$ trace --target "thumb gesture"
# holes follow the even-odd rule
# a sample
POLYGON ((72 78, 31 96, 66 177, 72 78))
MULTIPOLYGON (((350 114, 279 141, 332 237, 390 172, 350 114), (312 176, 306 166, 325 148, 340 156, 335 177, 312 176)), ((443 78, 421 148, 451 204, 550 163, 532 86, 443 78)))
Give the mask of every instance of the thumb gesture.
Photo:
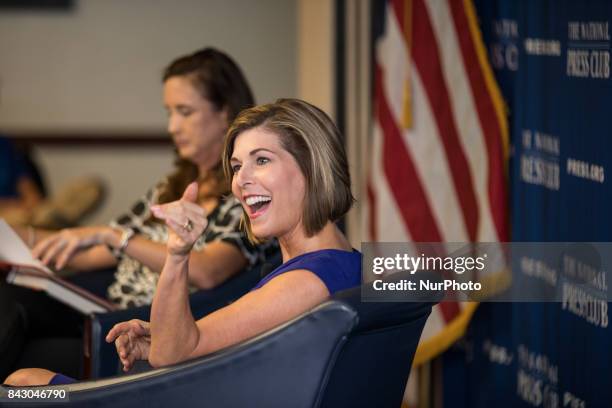
POLYGON ((205 229, 207 225, 206 211, 197 204, 198 186, 195 181, 187 186, 180 200, 161 205, 152 206, 151 210, 155 217, 164 220, 169 229, 169 235, 167 245, 168 253, 174 255, 188 255, 193 246, 205 229))
POLYGON ((192 182, 185 189, 181 198, 181 201, 195 203, 197 202, 198 192, 198 186, 197 182, 192 182))

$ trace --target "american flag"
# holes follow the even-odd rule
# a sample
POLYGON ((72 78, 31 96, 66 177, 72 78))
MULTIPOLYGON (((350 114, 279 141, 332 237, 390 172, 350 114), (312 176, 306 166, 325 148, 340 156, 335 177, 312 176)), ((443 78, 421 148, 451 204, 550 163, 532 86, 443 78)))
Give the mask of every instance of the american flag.
MULTIPOLYGON (((375 83, 374 122, 372 155, 367 182, 367 204, 364 212, 367 240, 383 242, 498 242, 508 240, 506 161, 508 138, 504 104, 489 65, 471 0, 390 0, 386 6, 384 34, 376 42, 374 71, 375 83)), ((426 325, 415 359, 415 365, 426 361, 445 349, 462 335, 476 307, 475 303, 446 302, 436 306, 426 325)))

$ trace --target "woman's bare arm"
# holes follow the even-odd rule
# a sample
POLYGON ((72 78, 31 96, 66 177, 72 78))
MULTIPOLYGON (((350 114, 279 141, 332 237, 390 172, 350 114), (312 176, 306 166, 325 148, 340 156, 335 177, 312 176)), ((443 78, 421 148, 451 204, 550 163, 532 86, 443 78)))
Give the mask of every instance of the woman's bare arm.
POLYGON ((308 270, 299 270, 287 272, 273 279, 261 288, 249 293, 230 305, 210 314, 196 322, 190 311, 186 286, 186 262, 178 260, 170 260, 165 266, 160 279, 153 303, 151 315, 151 347, 148 361, 156 367, 172 364, 207 354, 250 338, 294 318, 325 300, 329 295, 327 288, 319 278, 308 270))

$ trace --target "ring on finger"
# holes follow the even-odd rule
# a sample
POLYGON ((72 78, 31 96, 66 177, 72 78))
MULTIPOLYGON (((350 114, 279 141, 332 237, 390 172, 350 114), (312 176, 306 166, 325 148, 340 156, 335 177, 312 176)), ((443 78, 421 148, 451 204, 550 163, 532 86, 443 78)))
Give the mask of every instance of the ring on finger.
POLYGON ((194 226, 192 221, 189 219, 188 218, 184 224, 183 224, 182 228, 188 232, 190 232, 192 231, 194 226))

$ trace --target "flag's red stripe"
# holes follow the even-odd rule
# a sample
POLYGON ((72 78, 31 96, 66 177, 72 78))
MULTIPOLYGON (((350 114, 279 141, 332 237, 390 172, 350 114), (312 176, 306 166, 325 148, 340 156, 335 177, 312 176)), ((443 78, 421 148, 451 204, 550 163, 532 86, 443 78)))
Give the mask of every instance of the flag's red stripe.
MULTIPOLYGON (((391 4, 394 13, 397 18, 398 24, 402 33, 405 33, 405 21, 404 16, 406 4, 407 0, 391 0, 391 4)), ((387 12, 391 12, 390 7, 387 7, 387 12)))
POLYGON ((452 16, 457 33, 461 52, 481 124, 488 155, 488 193, 492 215, 497 232, 499 240, 503 241, 508 239, 508 226, 506 216, 507 198, 506 183, 504 173, 503 151, 501 129, 497 117, 492 97, 486 85, 485 78, 479 63, 473 39, 469 30, 469 23, 462 2, 456 1, 449 1, 452 16))
POLYGON ((384 173, 401 214, 404 222, 414 241, 421 242, 437 242, 441 240, 441 236, 421 183, 411 158, 406 148, 400 132, 389 107, 383 87, 383 71, 377 63, 375 68, 376 100, 376 113, 383 135, 382 145, 384 173))
POLYGON ((451 107, 450 98, 441 68, 437 41, 432 28, 428 13, 422 0, 413 0, 413 17, 412 23, 413 35, 412 53, 416 67, 421 77, 435 119, 457 195, 470 241, 475 241, 477 236, 479 217, 479 211, 469 166, 464 152, 460 143, 457 129, 451 107))

